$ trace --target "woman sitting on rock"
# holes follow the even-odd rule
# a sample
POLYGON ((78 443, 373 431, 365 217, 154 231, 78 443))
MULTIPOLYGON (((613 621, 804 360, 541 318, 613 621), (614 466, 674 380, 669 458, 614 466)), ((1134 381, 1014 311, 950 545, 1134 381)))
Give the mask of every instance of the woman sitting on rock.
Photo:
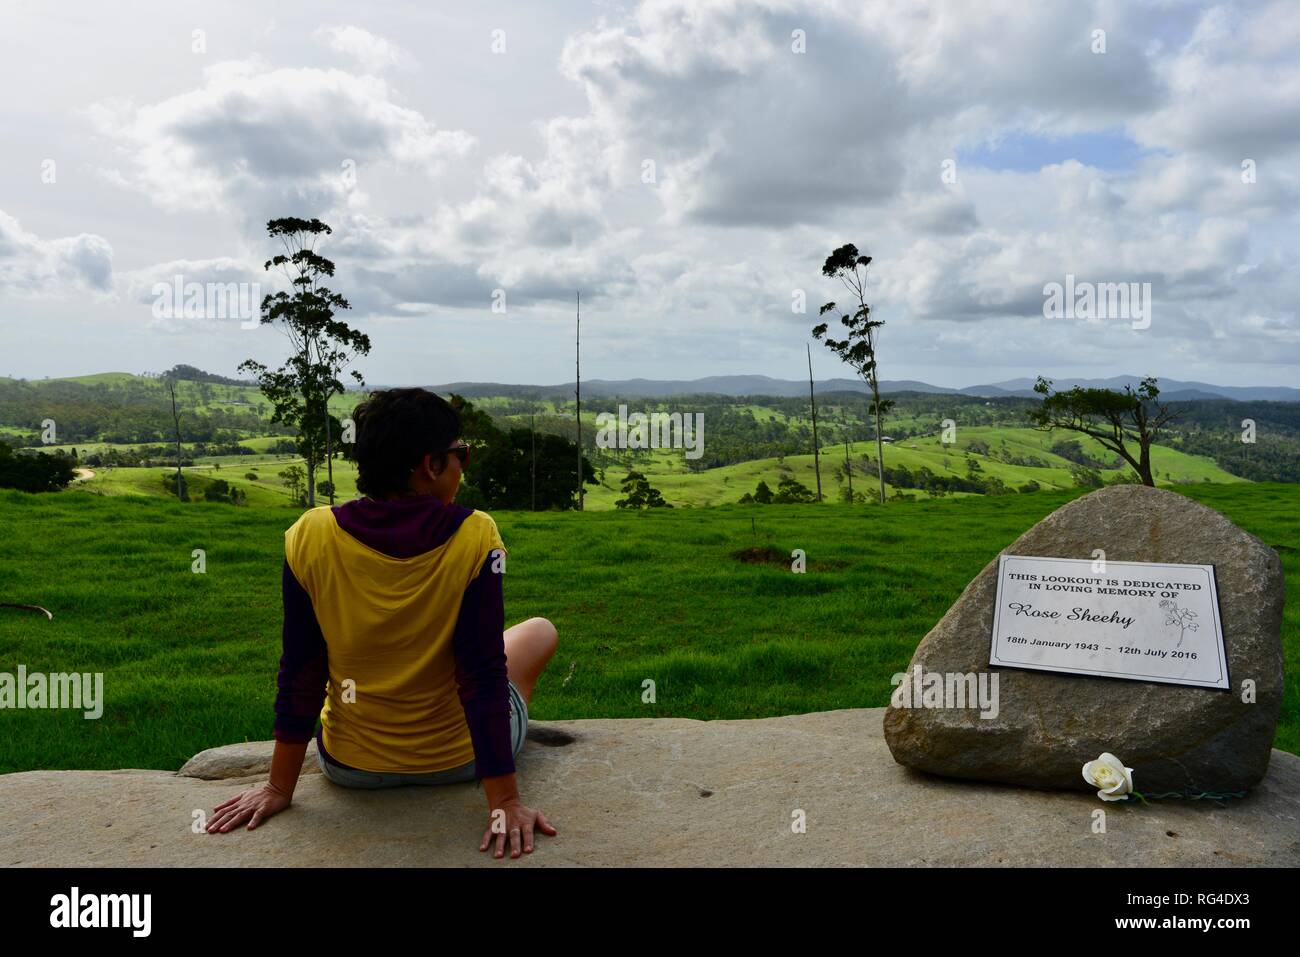
POLYGON ((490 817, 478 849, 487 849, 496 833, 495 857, 502 858, 508 837, 512 859, 533 850, 534 828, 552 836, 558 833, 542 812, 525 806, 517 788, 514 758, 524 743, 532 687, 557 648, 557 632, 548 619, 533 618, 504 631, 503 580, 506 550, 491 516, 453 503, 469 454, 457 411, 441 397, 420 388, 378 391, 355 410, 357 487, 368 497, 306 511, 287 532, 283 582, 284 624, 270 781, 218 805, 206 830, 219 834, 248 821, 248 830, 289 805, 316 722, 318 760, 326 779, 345 787, 368 788, 483 781, 490 817))

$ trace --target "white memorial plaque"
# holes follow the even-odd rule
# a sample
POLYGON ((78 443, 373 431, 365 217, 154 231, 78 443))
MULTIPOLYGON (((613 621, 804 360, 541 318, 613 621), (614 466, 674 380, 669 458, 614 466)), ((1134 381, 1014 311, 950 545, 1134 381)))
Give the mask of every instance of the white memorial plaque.
POLYGON ((1150 563, 1001 555, 989 665, 1223 689, 1229 688, 1229 682, 1214 569, 1211 565, 1150 563))

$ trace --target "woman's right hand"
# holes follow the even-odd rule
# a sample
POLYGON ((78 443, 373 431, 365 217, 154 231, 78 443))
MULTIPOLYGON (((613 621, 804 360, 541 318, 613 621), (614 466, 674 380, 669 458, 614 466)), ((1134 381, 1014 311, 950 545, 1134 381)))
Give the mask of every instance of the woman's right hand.
POLYGON ((481 840, 479 850, 485 851, 492 842, 494 832, 496 837, 495 858, 503 858, 507 839, 510 843, 512 859, 519 857, 521 852, 530 853, 534 850, 534 828, 554 837, 558 832, 541 811, 530 808, 517 799, 505 802, 492 811, 489 825, 481 840))

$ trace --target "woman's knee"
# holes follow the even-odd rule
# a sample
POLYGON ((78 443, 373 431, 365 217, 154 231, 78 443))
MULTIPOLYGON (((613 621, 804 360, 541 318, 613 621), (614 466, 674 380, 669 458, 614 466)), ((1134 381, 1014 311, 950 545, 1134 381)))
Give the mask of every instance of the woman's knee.
POLYGON ((530 618, 527 623, 541 646, 546 652, 548 657, 554 654, 558 646, 558 631, 550 620, 543 617, 530 618))

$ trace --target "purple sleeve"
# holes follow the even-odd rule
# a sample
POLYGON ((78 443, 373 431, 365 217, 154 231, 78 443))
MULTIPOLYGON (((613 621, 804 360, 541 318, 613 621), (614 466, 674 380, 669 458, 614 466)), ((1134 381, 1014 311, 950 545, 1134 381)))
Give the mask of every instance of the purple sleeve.
POLYGON ((479 574, 465 591, 454 635, 455 675, 474 747, 477 778, 493 777, 514 773, 515 769, 511 735, 508 677, 504 644, 504 611, 502 575, 492 570, 493 558, 489 556, 479 574))
POLYGON ((325 697, 328 677, 326 645, 309 596, 296 579, 286 560, 282 575, 282 589, 284 613, 282 636, 283 647, 278 678, 278 692, 275 704, 274 738, 278 741, 302 743, 311 740, 325 697))

